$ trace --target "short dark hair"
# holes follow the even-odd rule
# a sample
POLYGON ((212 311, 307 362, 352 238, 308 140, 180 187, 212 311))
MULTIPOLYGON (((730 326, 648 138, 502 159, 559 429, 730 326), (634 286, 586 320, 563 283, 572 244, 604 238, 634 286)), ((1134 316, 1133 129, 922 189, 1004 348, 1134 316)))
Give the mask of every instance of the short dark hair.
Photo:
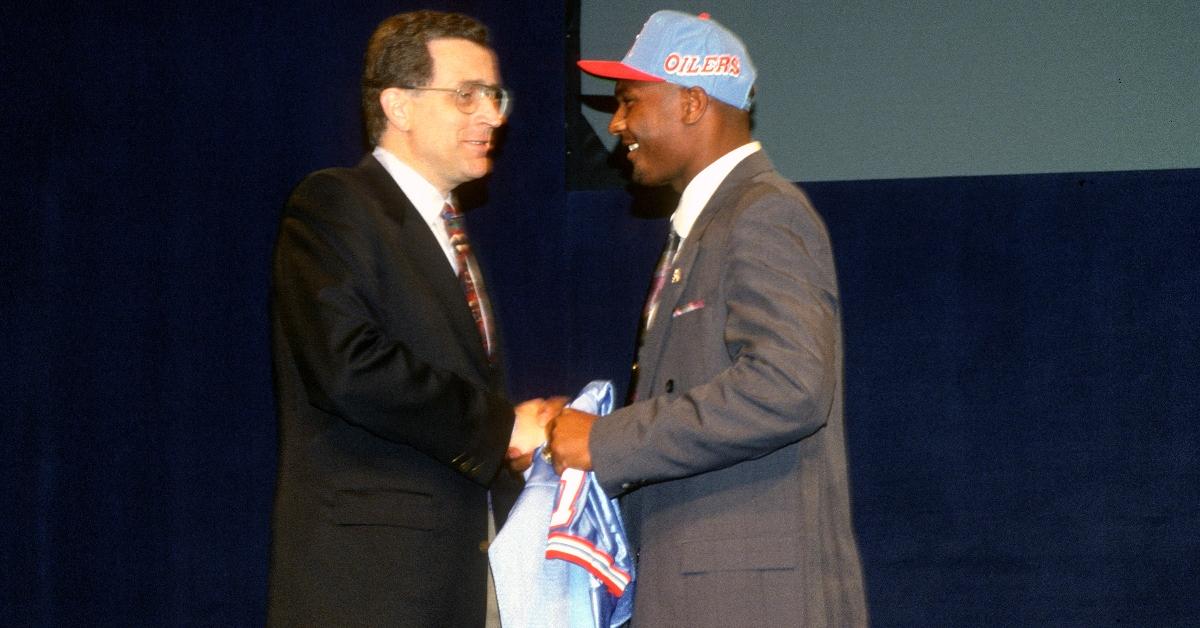
POLYGON ((406 85, 425 86, 432 79, 433 61, 428 49, 428 42, 435 39, 452 38, 465 39, 490 48, 487 28, 479 21, 463 14, 423 10, 394 15, 381 22, 370 38, 364 57, 364 65, 361 83, 361 103, 368 139, 372 145, 377 144, 387 124, 378 96, 384 89, 406 85))

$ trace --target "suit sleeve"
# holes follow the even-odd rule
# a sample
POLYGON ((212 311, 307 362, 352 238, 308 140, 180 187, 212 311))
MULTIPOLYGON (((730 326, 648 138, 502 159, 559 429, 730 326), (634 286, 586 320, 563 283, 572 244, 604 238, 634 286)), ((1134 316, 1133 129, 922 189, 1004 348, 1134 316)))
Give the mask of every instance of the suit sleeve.
MULTIPOLYGON (((375 265, 382 263, 378 229, 370 196, 336 174, 317 173, 300 184, 285 206, 274 258, 274 308, 303 384, 308 402, 323 412, 364 429, 381 438, 413 447, 485 485, 497 474, 513 427, 513 408, 501 391, 490 391, 453 372, 434 365, 414 353, 401 338, 389 337, 380 308, 380 290, 406 290, 405 286, 377 286, 375 265)), ((431 317, 444 315, 427 305, 431 317)))
MULTIPOLYGON (((608 495, 617 495, 640 485, 690 476, 760 457, 815 433, 826 423, 838 391, 840 326, 835 278, 827 235, 815 214, 799 197, 761 192, 737 218, 725 244, 729 260, 721 278, 726 302, 708 305, 727 308, 723 341, 731 362, 709 379, 675 396, 660 395, 626 407, 594 423, 590 446, 596 473, 608 495)), ((681 344, 669 345, 659 368, 661 379, 670 378, 690 356, 680 354, 681 344)))

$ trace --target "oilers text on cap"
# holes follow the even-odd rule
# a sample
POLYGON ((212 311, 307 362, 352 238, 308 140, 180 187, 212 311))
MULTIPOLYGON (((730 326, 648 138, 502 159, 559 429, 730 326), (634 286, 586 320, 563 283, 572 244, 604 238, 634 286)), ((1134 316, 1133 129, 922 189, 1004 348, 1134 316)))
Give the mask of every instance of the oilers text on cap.
POLYGON ((656 82, 669 82, 687 87, 700 86, 712 97, 741 109, 749 109, 751 104, 750 94, 756 78, 756 70, 742 42, 737 36, 704 13, 697 16, 675 11, 663 10, 650 16, 622 61, 582 60, 577 65, 586 72, 603 78, 656 82))

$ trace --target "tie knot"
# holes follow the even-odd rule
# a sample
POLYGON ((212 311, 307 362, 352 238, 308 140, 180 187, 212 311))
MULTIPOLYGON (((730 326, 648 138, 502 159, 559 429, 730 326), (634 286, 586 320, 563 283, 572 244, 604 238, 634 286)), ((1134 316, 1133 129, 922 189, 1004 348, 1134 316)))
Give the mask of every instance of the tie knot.
POLYGON ((668 262, 673 262, 674 257, 677 252, 681 242, 681 236, 672 228, 669 233, 667 248, 668 262))
POLYGON ((444 203, 442 211, 442 215, 443 219, 448 221, 461 218, 462 214, 459 210, 449 203, 444 203))

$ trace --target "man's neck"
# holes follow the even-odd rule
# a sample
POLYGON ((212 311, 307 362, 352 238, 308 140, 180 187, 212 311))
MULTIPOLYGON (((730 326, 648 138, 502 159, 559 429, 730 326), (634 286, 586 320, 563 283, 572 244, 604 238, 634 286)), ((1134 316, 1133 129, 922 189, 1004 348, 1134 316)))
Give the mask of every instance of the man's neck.
POLYGON ((690 161, 689 167, 685 172, 685 176, 678 180, 671 183, 677 193, 681 193, 696 176, 706 168, 730 152, 754 140, 749 133, 727 133, 699 143, 695 158, 690 161))
POLYGON ((440 182, 435 173, 427 172, 422 169, 419 162, 413 155, 408 143, 386 131, 380 138, 377 146, 387 151, 410 168, 438 190, 441 195, 448 198, 453 188, 443 189, 447 187, 440 182))

